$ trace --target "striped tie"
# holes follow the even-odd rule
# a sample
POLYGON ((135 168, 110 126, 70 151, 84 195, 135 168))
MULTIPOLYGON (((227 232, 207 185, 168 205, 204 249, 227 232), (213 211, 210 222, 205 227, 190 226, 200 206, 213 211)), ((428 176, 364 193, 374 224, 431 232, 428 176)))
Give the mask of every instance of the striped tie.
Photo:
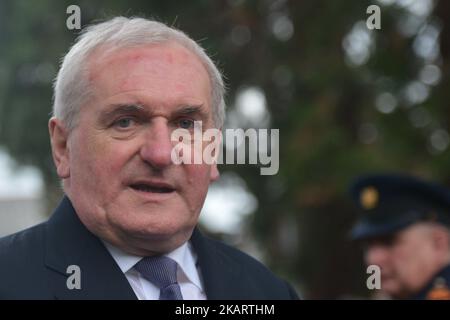
POLYGON ((135 265, 135 269, 146 279, 155 285, 160 289, 160 293, 159 300, 183 300, 180 287, 177 281, 177 263, 169 257, 163 256, 153 256, 144 258, 135 265))

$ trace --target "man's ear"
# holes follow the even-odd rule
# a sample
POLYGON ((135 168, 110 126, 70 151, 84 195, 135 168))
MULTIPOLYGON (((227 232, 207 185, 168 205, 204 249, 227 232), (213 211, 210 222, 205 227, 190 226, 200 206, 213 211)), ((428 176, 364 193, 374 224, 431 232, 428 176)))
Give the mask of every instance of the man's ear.
POLYGON ((441 226, 439 226, 433 229, 433 240, 435 247, 439 249, 444 252, 448 252, 450 249, 450 236, 449 232, 446 227, 441 226))
POLYGON ((213 182, 218 180, 220 176, 220 173, 218 169, 217 164, 219 157, 219 156, 222 151, 222 143, 223 139, 222 134, 222 128, 218 129, 218 133, 215 137, 214 144, 215 144, 214 151, 215 149, 214 156, 214 162, 211 166, 210 177, 210 181, 213 182))
POLYGON ((68 140, 68 132, 61 120, 54 117, 52 117, 49 121, 48 125, 51 143, 53 159, 56 167, 58 176, 62 179, 70 177, 69 155, 68 140))
POLYGON ((212 182, 217 181, 219 179, 220 175, 220 173, 217 167, 217 164, 213 164, 212 166, 211 164, 210 181, 212 182))

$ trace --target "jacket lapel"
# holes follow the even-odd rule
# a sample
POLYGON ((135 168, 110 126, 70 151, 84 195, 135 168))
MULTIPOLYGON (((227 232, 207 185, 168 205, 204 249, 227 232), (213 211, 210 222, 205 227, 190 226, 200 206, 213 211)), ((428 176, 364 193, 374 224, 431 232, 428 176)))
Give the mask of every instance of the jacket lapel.
MULTIPOLYGON (((61 203, 47 223, 46 227, 45 254, 45 264, 49 271, 48 283, 57 299, 137 299, 125 276, 122 272, 101 241, 86 228, 79 219, 69 199, 65 196, 61 203), (67 289, 67 279, 73 274, 67 272, 67 268, 72 265, 80 267, 81 283, 81 289, 67 289)), ((191 241, 197 255, 206 295, 208 299, 216 300, 221 299, 247 299, 252 291, 251 285, 242 278, 242 266, 225 250, 220 250, 220 244, 203 236, 197 228, 193 232, 191 241)))
POLYGON ((249 290, 241 277, 241 266, 230 256, 225 253, 225 251, 219 249, 220 244, 213 240, 208 239, 202 235, 196 227, 191 238, 191 242, 197 255, 206 295, 208 300, 231 299, 246 299, 247 297, 245 293, 249 290))
POLYGON ((69 199, 65 196, 61 203, 47 223, 46 238, 45 264, 49 270, 49 285, 52 289, 57 299, 137 299, 125 276, 115 262, 101 241, 84 226, 79 219, 69 199), (74 274, 71 272, 67 273, 67 268, 72 265, 78 266, 80 270, 81 289, 68 289, 67 282, 68 278, 74 274))

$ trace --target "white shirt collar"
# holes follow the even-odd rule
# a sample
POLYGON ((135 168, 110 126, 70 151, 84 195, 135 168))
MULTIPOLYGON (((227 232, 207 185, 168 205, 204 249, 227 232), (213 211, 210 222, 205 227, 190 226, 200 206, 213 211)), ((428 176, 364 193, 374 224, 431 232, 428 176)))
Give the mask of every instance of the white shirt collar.
MULTIPOLYGON (((192 283, 200 289, 203 289, 196 264, 197 258, 191 244, 187 242, 174 250, 164 255, 176 261, 181 272, 179 275, 179 281, 187 281, 192 283)), ((135 264, 139 262, 144 257, 129 254, 105 241, 102 240, 105 246, 112 256, 123 273, 136 272, 133 268, 135 264)))

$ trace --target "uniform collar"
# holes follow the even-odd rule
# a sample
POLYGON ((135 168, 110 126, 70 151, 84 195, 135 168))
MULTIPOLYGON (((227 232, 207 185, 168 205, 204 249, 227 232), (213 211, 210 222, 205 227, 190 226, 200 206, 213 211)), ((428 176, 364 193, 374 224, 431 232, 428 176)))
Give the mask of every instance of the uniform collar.
POLYGON ((436 274, 435 274, 432 278, 421 291, 417 294, 412 296, 410 299, 419 300, 424 300, 428 299, 429 292, 433 290, 436 284, 436 280, 439 279, 442 281, 445 281, 446 288, 450 287, 450 265, 448 265, 442 269, 436 274))

